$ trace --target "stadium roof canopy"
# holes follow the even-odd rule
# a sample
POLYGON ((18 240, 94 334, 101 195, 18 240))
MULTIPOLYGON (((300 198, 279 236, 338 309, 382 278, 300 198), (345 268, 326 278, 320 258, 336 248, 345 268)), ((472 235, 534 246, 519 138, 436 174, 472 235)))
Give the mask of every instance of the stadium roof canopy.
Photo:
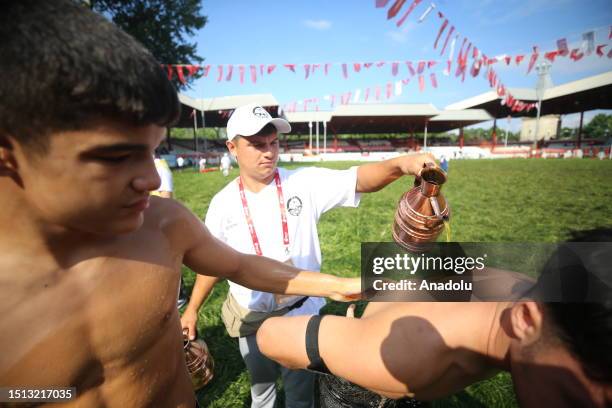
POLYGON ((348 105, 341 105, 333 112, 329 125, 336 134, 359 133, 401 133, 420 130, 424 127, 425 121, 439 114, 439 110, 430 104, 350 104, 348 105))
MULTIPOLYGON (((309 132, 309 123, 313 123, 313 125, 317 122, 330 122, 333 112, 329 111, 309 111, 307 112, 284 112, 283 116, 291 125, 292 129, 290 133, 293 134, 299 133, 300 134, 309 132)), ((312 132, 316 132, 315 127, 312 132)))
MULTIPOLYGON (((306 134, 310 132, 309 123, 313 124, 312 132, 316 133, 316 122, 326 122, 330 132, 341 134, 353 133, 360 134, 422 132, 426 121, 429 121, 428 128, 430 132, 442 132, 494 119, 487 112, 481 109, 469 109, 461 111, 440 111, 434 106, 430 104, 353 104, 339 106, 333 111, 284 112, 283 116, 291 123, 292 129, 291 134, 306 134)), ((201 112, 205 113, 205 126, 210 127, 225 127, 230 110, 247 103, 258 103, 273 110, 279 104, 271 94, 237 96, 209 99, 194 99, 182 94, 178 96, 182 104, 182 115, 178 127, 192 127, 194 120, 192 114, 193 109, 197 110, 197 126, 202 127, 201 112)), ((318 131, 323 132, 322 124, 318 131)))
MULTIPOLYGON (((337 134, 356 133, 405 133, 423 130, 426 120, 430 132, 442 132, 510 115, 516 117, 537 115, 535 108, 529 112, 512 112, 505 106, 500 104, 501 100, 494 91, 490 91, 447 106, 445 111, 440 111, 431 104, 358 104, 340 105, 332 112, 298 112, 286 113, 285 116, 292 125, 292 133, 308 133, 308 122, 327 122, 332 132, 337 134)), ((566 114, 598 109, 612 109, 612 71, 549 88, 544 93, 542 105, 542 114, 566 114)), ((259 94, 200 99, 196 99, 180 94, 179 98, 182 105, 182 112, 177 127, 192 127, 194 122, 192 113, 194 109, 199 111, 197 115, 197 127, 225 127, 230 111, 247 103, 256 103, 269 109, 275 116, 279 103, 271 94, 259 94), (201 112, 204 112, 204 124, 201 112)), ((515 98, 528 102, 537 102, 535 89, 508 88, 515 98)))
POLYGON ((318 121, 331 123, 336 133, 406 133, 410 130, 419 131, 424 130, 425 120, 428 120, 428 131, 433 132, 444 132, 454 129, 471 125, 485 121, 493 120, 492 116, 482 109, 469 109, 461 111, 445 111, 439 112, 431 105, 348 105, 339 107, 337 111, 301 112, 287 112, 283 115, 291 124, 293 134, 298 133, 302 134, 309 133, 309 122, 313 124, 313 132, 317 132, 314 124, 318 121), (367 120, 366 131, 362 130, 364 126, 356 127, 351 130, 357 121, 363 122, 367 120), (351 118, 349 125, 346 118, 351 118), (435 116, 431 116, 436 112, 438 112, 435 116))
POLYGON ((447 110, 440 112, 440 114, 430 119, 428 123, 428 131, 436 133, 441 132, 445 132, 450 130, 468 126, 495 119, 484 109, 466 109, 464 110, 447 110))
MULTIPOLYGON (((587 111, 597 109, 612 109, 612 71, 604 73, 546 89, 542 100, 542 115, 553 114, 567 114, 587 111)), ((446 109, 459 110, 474 108, 484 109, 497 118, 507 117, 509 115, 514 117, 535 116, 537 111, 533 109, 529 112, 511 112, 505 105, 501 105, 501 100, 494 91, 490 91, 447 106, 446 109)), ((509 92, 516 98, 526 102, 537 102, 536 89, 508 88, 509 92)))
POLYGON ((248 103, 255 103, 272 111, 275 117, 278 101, 270 94, 262 94, 242 95, 200 99, 195 99, 183 94, 179 94, 179 98, 181 105, 181 116, 179 122, 174 126, 179 127, 193 127, 194 121, 192 113, 194 109, 198 111, 197 116, 197 123, 198 127, 203 127, 202 119, 200 111, 205 113, 205 127, 225 127, 231 110, 248 103))

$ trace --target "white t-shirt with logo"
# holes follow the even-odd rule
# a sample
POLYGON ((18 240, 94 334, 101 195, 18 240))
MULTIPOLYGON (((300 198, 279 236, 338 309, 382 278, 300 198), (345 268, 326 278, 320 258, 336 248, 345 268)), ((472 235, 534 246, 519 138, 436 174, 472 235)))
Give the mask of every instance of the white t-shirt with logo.
MULTIPOLYGON (((304 270, 319 271, 321 264, 321 254, 317 228, 317 223, 321 215, 327 211, 338 206, 357 207, 360 199, 360 194, 356 193, 357 167, 346 170, 335 170, 313 167, 306 167, 294 170, 279 169, 287 218, 289 237, 290 258, 294 266, 304 270)), ((212 198, 204 223, 214 236, 242 253, 255 254, 251 236, 249 232, 236 178, 212 198)), ((276 185, 273 181, 256 194, 245 188, 246 199, 263 255, 283 262, 287 260, 283 240, 280 210, 276 185)), ((254 311, 269 312, 294 303, 297 299, 281 306, 276 303, 274 295, 270 293, 255 291, 230 281, 230 292, 241 306, 254 311)), ((287 315, 317 314, 325 302, 323 298, 309 297, 302 306, 291 311, 287 315)))

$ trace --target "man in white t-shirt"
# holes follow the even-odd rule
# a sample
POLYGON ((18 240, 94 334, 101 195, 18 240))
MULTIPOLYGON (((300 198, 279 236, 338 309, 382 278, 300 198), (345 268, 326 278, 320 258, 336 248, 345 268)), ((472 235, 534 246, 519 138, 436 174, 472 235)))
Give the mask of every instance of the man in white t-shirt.
POLYGON ((177 159, 177 164, 180 170, 184 166, 185 162, 184 158, 181 156, 180 155, 177 159))
POLYGON ((222 157, 220 161, 220 169, 222 172, 223 176, 227 177, 229 175, 229 171, 231 167, 231 160, 227 152, 225 152, 222 157))
POLYGON ((206 158, 202 157, 199 161, 199 171, 201 172, 205 170, 206 168, 206 158))
MULTIPOLYGON (((360 193, 377 191, 405 174, 416 175, 425 163, 434 162, 433 156, 426 154, 399 157, 382 162, 366 164, 346 170, 333 170, 316 167, 309 167, 292 170, 277 168, 279 153, 278 133, 288 133, 292 127, 284 119, 274 118, 260 106, 250 104, 237 108, 227 123, 227 147, 239 164, 241 175, 213 197, 204 222, 213 235, 240 252, 261 255, 294 265, 303 269, 320 270, 321 254, 317 228, 317 222, 322 214, 336 206, 357 207, 360 199, 360 193)), ((252 408, 273 408, 276 396, 275 384, 280 372, 283 380, 287 407, 311 407, 313 403, 314 374, 304 370, 290 370, 263 356, 257 347, 255 332, 266 317, 277 315, 291 316, 317 314, 325 302, 322 298, 308 297, 289 297, 251 290, 229 281, 230 289, 222 310, 222 318, 231 337, 239 337, 239 348, 251 377, 252 408)), ((211 277, 197 276, 190 302, 181 320, 183 328, 188 328, 190 337, 195 338, 198 309, 218 279, 211 277)))

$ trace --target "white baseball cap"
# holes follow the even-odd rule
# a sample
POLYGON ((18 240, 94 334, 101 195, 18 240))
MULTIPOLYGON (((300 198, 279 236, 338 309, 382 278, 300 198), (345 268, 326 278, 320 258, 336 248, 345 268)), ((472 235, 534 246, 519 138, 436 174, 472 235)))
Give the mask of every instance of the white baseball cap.
POLYGON ((291 131, 291 126, 287 121, 281 118, 274 118, 262 107, 256 104, 247 104, 235 109, 228 121, 226 131, 228 140, 232 140, 238 135, 247 137, 255 135, 265 126, 270 123, 274 125, 279 133, 286 133, 291 131))

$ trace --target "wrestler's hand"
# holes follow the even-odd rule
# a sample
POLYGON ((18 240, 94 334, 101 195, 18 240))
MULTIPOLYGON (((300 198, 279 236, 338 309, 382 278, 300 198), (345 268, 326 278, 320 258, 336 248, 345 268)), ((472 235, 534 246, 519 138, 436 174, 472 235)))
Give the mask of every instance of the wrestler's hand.
POLYGON ((348 302, 358 300, 362 298, 363 296, 361 288, 361 278, 338 278, 342 280, 341 282, 340 289, 338 290, 329 297, 334 300, 344 302, 348 302))
POLYGON ((402 159, 400 165, 401 170, 405 174, 417 176, 425 164, 431 164, 435 165, 435 160, 434 156, 430 153, 421 153, 419 154, 407 155, 399 157, 402 159))
POLYGON ((193 340, 196 338, 197 334, 196 330, 198 317, 197 311, 194 311, 188 307, 185 310, 181 318, 181 325, 183 332, 188 331, 188 339, 193 340))

